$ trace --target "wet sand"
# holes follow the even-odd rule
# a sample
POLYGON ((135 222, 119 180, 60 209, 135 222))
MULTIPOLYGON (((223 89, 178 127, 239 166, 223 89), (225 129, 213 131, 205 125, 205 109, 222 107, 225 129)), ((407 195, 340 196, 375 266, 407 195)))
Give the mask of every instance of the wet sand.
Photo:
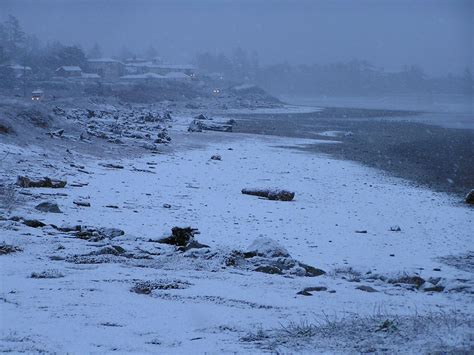
POLYGON ((235 132, 307 138, 334 140, 341 141, 343 144, 316 144, 303 147, 288 147, 318 153, 325 153, 335 158, 355 161, 384 171, 394 176, 404 178, 418 185, 441 191, 463 196, 474 187, 474 130, 445 128, 421 123, 409 122, 410 117, 430 114, 421 112, 339 108, 327 108, 322 111, 308 114, 236 115, 237 123, 234 127, 235 132))

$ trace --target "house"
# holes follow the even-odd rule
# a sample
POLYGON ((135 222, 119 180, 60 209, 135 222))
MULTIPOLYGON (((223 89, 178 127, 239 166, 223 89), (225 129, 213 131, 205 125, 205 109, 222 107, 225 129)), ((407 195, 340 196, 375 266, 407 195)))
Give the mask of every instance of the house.
POLYGON ((12 69, 16 78, 20 78, 24 76, 28 76, 31 75, 32 70, 31 67, 22 65, 14 64, 15 65, 10 65, 9 68, 12 69))
POLYGON ((88 60, 88 72, 93 73, 98 75, 102 78, 106 80, 117 80, 124 74, 125 70, 125 65, 120 61, 109 58, 101 58, 97 59, 92 59, 88 60))
POLYGON ((82 73, 82 69, 80 67, 76 66, 62 66, 55 70, 57 76, 59 76, 68 78, 71 77, 81 77, 82 73))
POLYGON ((179 73, 186 74, 186 77, 181 76, 181 79, 186 78, 195 78, 196 69, 193 65, 185 64, 165 64, 161 63, 161 59, 156 59, 156 57, 153 61, 148 61, 140 60, 136 59, 133 61, 128 60, 125 66, 125 70, 127 74, 140 74, 153 73, 165 76, 171 73, 179 73))
POLYGON ((62 66, 55 70, 56 74, 56 75, 67 78, 80 77, 82 76, 82 70, 80 67, 76 66, 62 66))

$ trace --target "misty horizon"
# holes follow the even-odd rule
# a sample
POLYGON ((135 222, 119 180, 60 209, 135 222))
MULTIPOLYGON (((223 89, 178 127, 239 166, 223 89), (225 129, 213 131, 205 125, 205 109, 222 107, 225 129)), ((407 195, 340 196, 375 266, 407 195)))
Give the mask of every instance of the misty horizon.
POLYGON ((469 18, 473 5, 468 1, 449 2, 445 1, 386 1, 382 3, 369 0, 360 1, 356 4, 346 1, 325 2, 319 1, 300 1, 297 6, 292 1, 280 0, 271 2, 238 0, 232 1, 221 1, 209 0, 197 2, 185 0, 172 2, 168 0, 152 1, 144 0, 132 1, 123 0, 113 1, 70 1, 47 0, 41 2, 29 0, 2 0, 2 21, 10 14, 17 17, 27 33, 35 35, 42 43, 57 41, 67 44, 77 44, 87 51, 96 43, 101 46, 104 56, 116 56, 124 46, 141 56, 153 46, 165 61, 184 63, 193 61, 197 52, 227 53, 238 47, 257 53, 261 64, 268 65, 287 62, 292 65, 305 64, 323 64, 335 62, 347 62, 354 59, 365 60, 389 72, 399 70, 405 65, 419 65, 428 75, 444 75, 450 73, 461 73, 467 68, 473 71, 472 48, 472 26, 469 18))

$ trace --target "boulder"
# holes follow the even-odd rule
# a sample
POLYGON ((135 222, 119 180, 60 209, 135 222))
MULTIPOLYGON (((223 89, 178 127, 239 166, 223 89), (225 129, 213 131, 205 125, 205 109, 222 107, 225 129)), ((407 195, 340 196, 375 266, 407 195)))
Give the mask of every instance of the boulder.
POLYGON ((35 219, 30 219, 32 220, 26 219, 28 220, 23 220, 23 224, 24 224, 30 227, 35 228, 40 228, 46 226, 44 223, 35 219))
POLYGON ((57 204, 53 202, 49 202, 48 201, 40 203, 36 207, 35 205, 35 209, 41 211, 41 212, 54 213, 62 213, 62 212, 57 204))
POLYGON ((465 198, 465 202, 468 204, 474 205, 474 189, 472 190, 467 194, 465 198))
POLYGON ((234 251, 225 258, 225 265, 227 266, 271 274, 313 277, 325 274, 325 271, 316 268, 300 262, 292 258, 285 248, 275 241, 269 238, 258 238, 244 251, 234 251))
POLYGON ((188 132, 201 132, 203 131, 201 122, 197 120, 193 120, 190 124, 188 128, 188 132))
POLYGON ((251 255, 256 256, 260 256, 269 258, 280 257, 289 257, 290 255, 288 251, 276 241, 270 238, 258 238, 252 242, 245 252, 245 254, 247 257, 251 255))
POLYGON ((357 286, 356 289, 366 292, 372 293, 376 292, 380 292, 375 289, 369 286, 363 285, 359 286, 357 286))

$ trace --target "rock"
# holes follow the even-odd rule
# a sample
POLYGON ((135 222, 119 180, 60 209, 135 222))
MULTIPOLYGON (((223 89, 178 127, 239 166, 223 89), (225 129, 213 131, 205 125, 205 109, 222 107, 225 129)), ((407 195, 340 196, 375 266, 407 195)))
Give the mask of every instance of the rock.
POLYGON ((154 143, 161 144, 166 144, 168 143, 172 140, 168 133, 167 129, 165 127, 159 134, 158 132, 157 138, 154 142, 154 143))
POLYGON ((474 189, 473 189, 466 195, 465 199, 465 202, 468 204, 474 204, 474 189))
POLYGON ((91 206, 90 202, 81 200, 76 200, 72 202, 74 203, 74 204, 78 206, 85 207, 89 207, 91 206))
POLYGON ((401 229, 398 225, 394 225, 390 227, 390 231, 396 232, 400 232, 401 230, 401 229))
POLYGON ((121 254, 125 253, 125 249, 119 246, 112 246, 108 245, 110 246, 106 246, 97 251, 92 252, 88 255, 113 255, 117 256, 121 254))
POLYGON ((436 285, 431 287, 426 287, 422 290, 425 292, 443 292, 445 288, 444 286, 436 285))
POLYGON ((56 213, 62 213, 62 212, 57 204, 53 202, 49 202, 47 201, 41 203, 36 206, 35 205, 35 209, 41 211, 41 212, 56 213))
POLYGON ((305 269, 306 273, 305 277, 306 276, 311 277, 315 277, 320 276, 326 274, 326 273, 324 270, 313 267, 312 266, 301 263, 298 264, 305 269))
POLYGON ((375 292, 380 292, 375 289, 369 286, 363 285, 359 286, 357 286, 356 289, 366 292, 372 293, 375 292))
POLYGON ((210 159, 213 160, 220 161, 222 160, 221 156, 216 154, 217 155, 212 155, 210 159))
POLYGON ((311 292, 318 292, 327 291, 327 287, 319 286, 317 287, 309 287, 305 288, 301 291, 300 291, 296 294, 301 295, 308 296, 312 296, 311 292))
POLYGON ((199 114, 201 115, 195 116, 195 119, 200 120, 210 120, 210 118, 209 118, 203 114, 199 114))
POLYGON ((164 205, 163 203, 163 208, 170 209, 172 206, 169 204, 165 203, 164 205))
POLYGON ((9 134, 13 132, 12 128, 11 127, 6 125, 2 123, 0 123, 0 134, 9 134))
POLYGON ((4 255, 17 252, 22 251, 22 249, 18 247, 11 245, 5 244, 4 242, 0 244, 0 255, 4 255))
POLYGON ((367 230, 356 230, 355 233, 366 234, 367 232, 367 230))
POLYGON ((65 276, 60 272, 57 270, 46 270, 42 272, 33 272, 30 277, 32 278, 39 279, 46 279, 61 278, 65 276))
POLYGON ((99 165, 107 168, 116 169, 123 169, 124 167, 122 165, 110 163, 99 163, 99 165))
POLYGON ((325 271, 302 263, 292 258, 289 254, 287 250, 275 241, 269 238, 258 238, 244 251, 234 251, 225 258, 225 265, 244 269, 272 274, 282 274, 296 276, 314 277, 325 274, 325 271))
POLYGON ((279 275, 283 274, 282 270, 279 268, 275 266, 269 265, 264 265, 256 268, 254 271, 259 272, 270 274, 279 274, 279 275))
POLYGON ((60 129, 58 130, 47 133, 52 137, 61 137, 63 135, 64 131, 64 129, 60 129))
POLYGON ((190 124, 188 128, 188 132, 201 132, 203 131, 202 127, 201 122, 197 120, 193 120, 190 124))
POLYGON ((258 238, 248 247, 245 253, 246 257, 251 256, 251 257, 256 256, 260 256, 269 258, 280 257, 290 257, 290 255, 286 249, 273 239, 269 238, 258 238))
POLYGON ((93 242, 102 240, 106 238, 111 239, 124 235, 125 233, 124 231, 117 228, 108 228, 104 227, 98 228, 78 225, 76 226, 68 226, 58 227, 51 225, 54 228, 62 232, 67 233, 72 233, 75 237, 93 242))
POLYGON ((270 200, 289 201, 293 200, 295 194, 296 193, 285 190, 260 189, 253 189, 245 188, 241 190, 242 194, 244 194, 262 197, 266 198, 270 200))
POLYGON ((18 176, 18 178, 16 184, 21 187, 26 188, 63 188, 66 186, 67 182, 65 181, 57 180, 46 177, 42 179, 38 180, 33 180, 25 176, 18 176))
POLYGON ((23 224, 24 224, 30 227, 34 228, 38 228, 46 226, 44 223, 35 219, 30 219, 32 220, 26 219, 28 220, 23 220, 23 224))
POLYGON ((392 284, 407 284, 414 285, 418 288, 420 288, 425 282, 425 280, 419 276, 415 275, 415 276, 404 275, 396 279, 390 279, 388 282, 392 284))
POLYGON ((141 281, 136 283, 129 291, 139 294, 150 294, 154 290, 172 290, 170 289, 176 290, 188 288, 191 284, 187 281, 175 280, 162 280, 158 281, 141 281))

